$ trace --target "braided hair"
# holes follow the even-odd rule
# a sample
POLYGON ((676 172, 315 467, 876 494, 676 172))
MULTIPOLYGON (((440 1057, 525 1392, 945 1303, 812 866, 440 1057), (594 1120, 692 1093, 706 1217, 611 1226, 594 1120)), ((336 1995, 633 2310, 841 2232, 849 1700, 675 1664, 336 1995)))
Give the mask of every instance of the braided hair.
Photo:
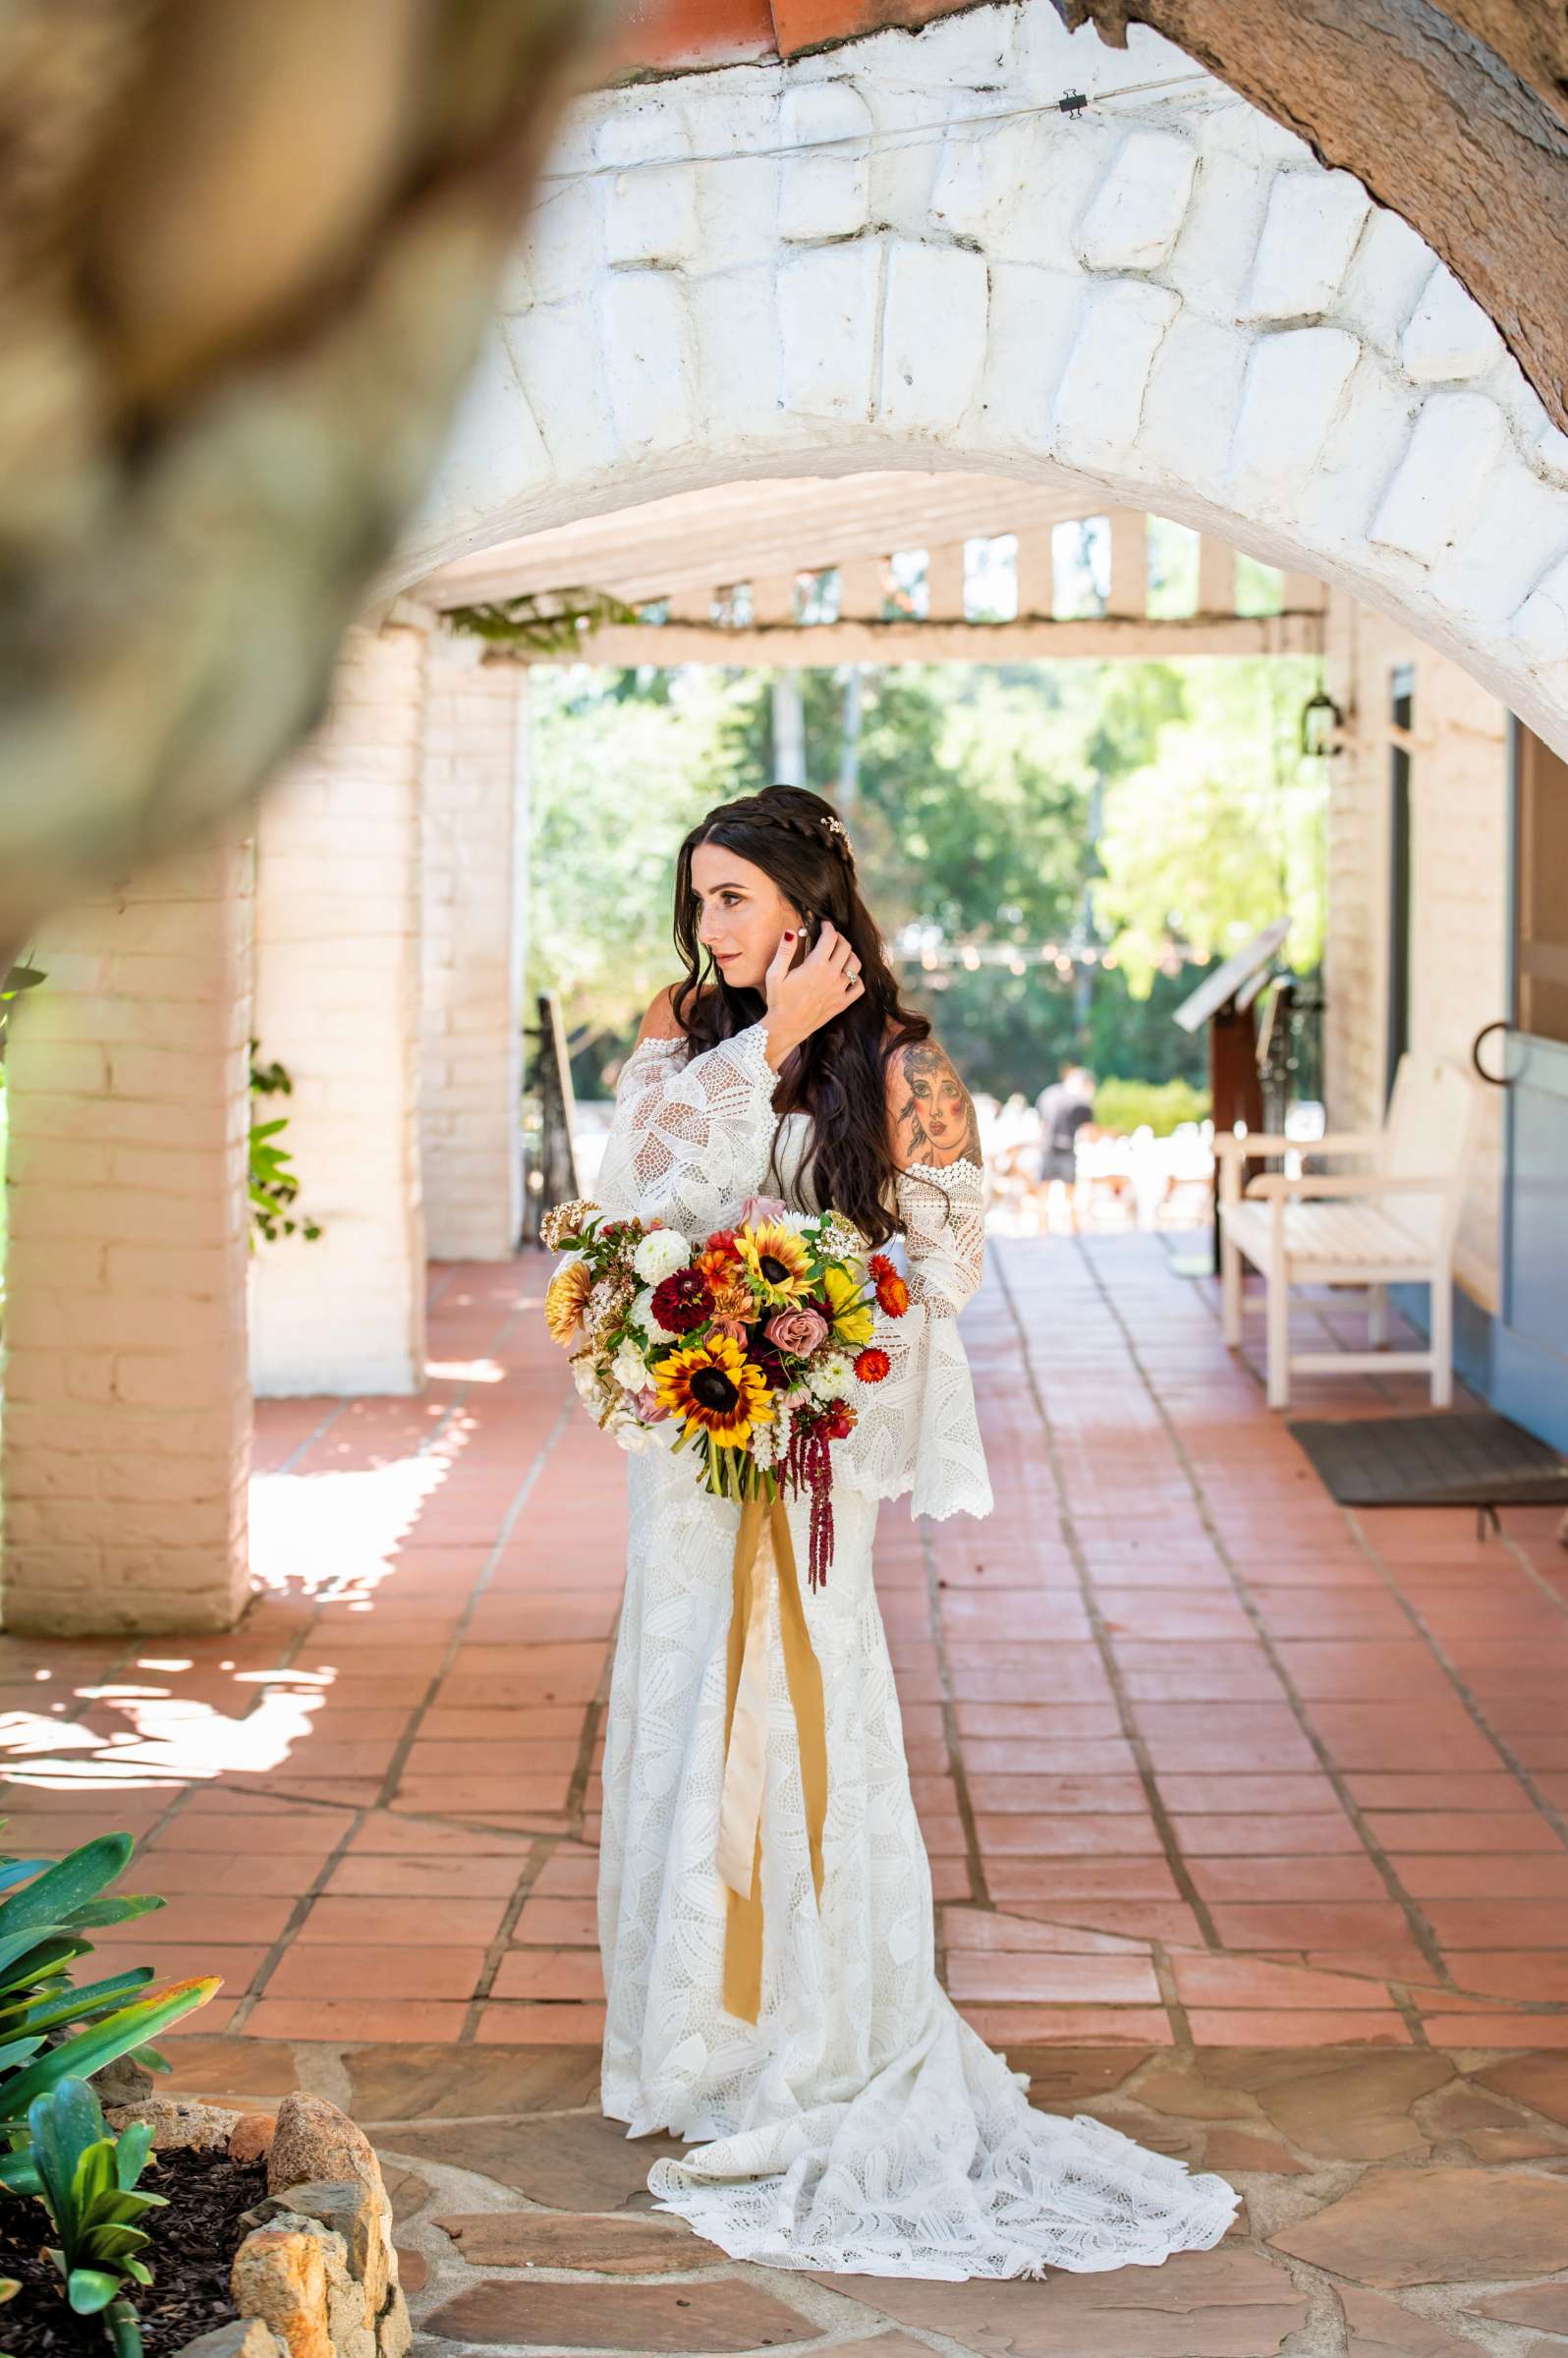
MULTIPOLYGON (((704 843, 726 849, 762 870, 795 907, 830 924, 847 938, 860 963, 863 993, 806 1039, 786 1081, 780 1112, 805 1111, 812 1118, 808 1172, 816 1201, 837 1209, 879 1246, 895 1232, 889 1208, 895 1165, 888 1137, 885 1066, 895 1050, 929 1037, 929 1020, 902 1003, 881 936, 860 893, 851 840, 831 805, 806 788, 774 785, 711 809, 681 844, 676 870, 674 938, 687 972, 672 993, 673 1010, 695 1055, 758 1022, 766 1008, 762 990, 732 987, 700 944, 700 908, 692 877, 693 854, 704 843)), ((775 1135, 772 1175, 779 1177, 775 1135)))

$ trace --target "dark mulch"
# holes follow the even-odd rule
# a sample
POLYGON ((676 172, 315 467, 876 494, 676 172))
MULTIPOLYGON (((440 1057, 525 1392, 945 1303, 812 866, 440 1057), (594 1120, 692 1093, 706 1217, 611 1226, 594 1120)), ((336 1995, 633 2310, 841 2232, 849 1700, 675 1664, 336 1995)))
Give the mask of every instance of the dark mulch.
MULTIPOLYGON (((238 2163, 222 2153, 182 2150, 150 2156, 139 2187, 169 2197, 169 2207, 142 2215, 152 2242, 142 2255, 153 2273, 153 2284, 128 2288, 140 2318, 145 2358, 166 2358, 196 2336, 227 2322, 236 2315, 229 2287, 232 2259, 246 2233, 240 2216, 266 2194, 266 2162, 238 2163)), ((41 2203, 31 2198, 0 2198, 0 2274, 21 2279, 23 2289, 0 2309, 0 2347, 16 2358, 101 2358, 111 2347, 102 2317, 78 2318, 67 2305, 64 2282, 43 2249, 55 2233, 41 2203)))

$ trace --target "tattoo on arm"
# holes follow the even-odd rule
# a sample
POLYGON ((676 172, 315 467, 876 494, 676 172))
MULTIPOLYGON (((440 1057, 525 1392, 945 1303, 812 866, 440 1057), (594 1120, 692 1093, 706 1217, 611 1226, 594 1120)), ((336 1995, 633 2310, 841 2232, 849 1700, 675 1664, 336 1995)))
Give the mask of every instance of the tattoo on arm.
POLYGON ((895 1154, 900 1163, 925 1162, 941 1167, 966 1158, 980 1165, 981 1156, 978 1120, 972 1100, 945 1051, 932 1039, 906 1046, 896 1056, 889 1101, 894 1105, 895 1154))

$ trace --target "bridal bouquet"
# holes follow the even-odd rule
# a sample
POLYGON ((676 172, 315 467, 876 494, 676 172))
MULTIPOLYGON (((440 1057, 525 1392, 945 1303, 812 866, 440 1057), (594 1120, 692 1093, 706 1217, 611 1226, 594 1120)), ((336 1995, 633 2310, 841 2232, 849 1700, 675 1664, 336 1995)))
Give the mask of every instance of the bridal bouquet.
POLYGON ((810 1577, 813 1590, 825 1576, 832 1555, 831 1446, 855 1430, 858 1389, 886 1379, 891 1360, 873 1341, 876 1310, 895 1319, 908 1309, 908 1289, 890 1260, 865 1253, 865 1238, 838 1214, 797 1215, 775 1199, 752 1197, 735 1226, 695 1242, 657 1222, 607 1219, 592 1202, 571 1201, 548 1213, 541 1229, 547 1249, 565 1254, 546 1290, 545 1319, 553 1340, 571 1352, 578 1393, 625 1449, 692 1446, 699 1480, 715 1494, 742 1500, 808 1494, 812 1500, 810 1577))

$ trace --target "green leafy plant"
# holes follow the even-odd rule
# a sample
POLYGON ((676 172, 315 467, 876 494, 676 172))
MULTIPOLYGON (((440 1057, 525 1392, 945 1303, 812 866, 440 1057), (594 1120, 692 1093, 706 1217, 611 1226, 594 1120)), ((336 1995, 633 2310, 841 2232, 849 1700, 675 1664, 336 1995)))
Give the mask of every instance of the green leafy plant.
POLYGON ((127 1832, 100 1835, 56 1861, 0 1856, 0 2190, 38 2195, 43 2187, 30 2145, 29 2106, 68 2078, 84 2078, 124 2053, 154 2070, 168 2070, 167 2058, 147 2042, 162 2029, 206 2001, 220 1986, 220 1977, 190 1978, 143 1996, 138 1994, 153 1977, 152 1967, 137 1967, 81 1987, 71 1985, 68 1971, 77 1958, 91 1951, 90 1931, 139 1917, 166 1904, 152 1894, 104 1895, 131 1859, 135 1839, 127 1832))
POLYGON ((1211 1110, 1208 1095, 1180 1079, 1160 1083, 1109 1077, 1098 1084, 1093 1098, 1093 1120, 1100 1128, 1126 1135, 1148 1124, 1155 1137, 1170 1136, 1183 1122, 1202 1123, 1211 1110))
MULTIPOLYGON (((301 1186, 289 1151, 274 1142, 289 1123, 287 1115, 252 1124, 249 1135, 249 1191, 252 1219, 252 1248, 257 1235, 269 1242, 298 1233, 307 1241, 314 1241, 323 1233, 319 1224, 294 1209, 301 1186)), ((264 1066, 257 1061, 259 1043, 252 1039, 250 1084, 252 1097, 292 1095, 293 1083, 286 1069, 276 1061, 264 1066)))
POLYGON ((68 2077, 30 2104, 28 2115, 40 2197, 60 2241, 44 2248, 65 2281, 70 2308, 82 2317, 101 2313, 118 2358, 140 2358, 141 2340, 139 2317, 127 2293, 127 2279, 143 2286, 152 2283, 151 2271, 140 2255, 151 2239, 140 2220, 150 2209, 166 2207, 168 2197, 135 2190, 151 2149, 152 2128, 149 2122, 134 2122, 117 2136, 107 2129, 96 2094, 83 2079, 68 2077))
POLYGON ((548 593, 529 592, 505 600, 460 606, 447 610, 445 622, 459 633, 476 636, 497 646, 517 647, 534 655, 570 656, 580 651, 582 639, 600 627, 638 623, 639 610, 611 594, 583 588, 571 588, 548 593))

